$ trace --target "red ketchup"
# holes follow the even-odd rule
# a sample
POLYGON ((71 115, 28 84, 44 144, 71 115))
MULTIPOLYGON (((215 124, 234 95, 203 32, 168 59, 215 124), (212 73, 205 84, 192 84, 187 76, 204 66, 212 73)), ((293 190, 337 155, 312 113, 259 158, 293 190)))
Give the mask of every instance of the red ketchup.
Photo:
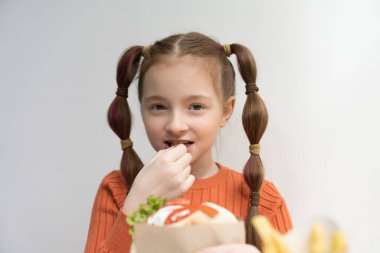
POLYGON ((183 206, 172 211, 170 215, 166 218, 165 223, 165 225, 174 224, 172 223, 178 222, 188 217, 199 210, 210 217, 214 217, 218 214, 217 210, 209 206, 205 205, 192 205, 182 200, 176 200, 178 201, 171 202, 164 206, 183 206))

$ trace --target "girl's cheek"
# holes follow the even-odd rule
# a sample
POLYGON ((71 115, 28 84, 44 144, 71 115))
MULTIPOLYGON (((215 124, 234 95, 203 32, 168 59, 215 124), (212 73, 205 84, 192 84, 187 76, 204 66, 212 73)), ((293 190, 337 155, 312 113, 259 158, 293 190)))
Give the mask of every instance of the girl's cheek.
POLYGON ((191 120, 194 124, 195 125, 209 126, 210 127, 214 125, 220 120, 219 117, 215 117, 212 115, 206 115, 208 116, 197 117, 193 117, 191 120))
POLYGON ((162 120, 161 120, 153 119, 155 120, 151 120, 149 123, 149 128, 156 131, 162 131, 163 126, 164 124, 162 120))
POLYGON ((145 119, 144 122, 145 120, 147 124, 152 124, 156 122, 156 123, 160 122, 164 120, 164 118, 165 117, 161 116, 145 115, 145 119))

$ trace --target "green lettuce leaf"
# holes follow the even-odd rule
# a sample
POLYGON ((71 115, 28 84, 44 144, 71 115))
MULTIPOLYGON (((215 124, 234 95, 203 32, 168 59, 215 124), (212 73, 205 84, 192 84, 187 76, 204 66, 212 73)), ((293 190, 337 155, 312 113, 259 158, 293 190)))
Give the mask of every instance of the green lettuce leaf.
POLYGON ((145 223, 149 216, 151 215, 162 207, 163 207, 167 200, 166 199, 158 198, 160 197, 148 196, 146 204, 140 204, 138 210, 132 213, 132 214, 127 217, 126 221, 130 226, 129 233, 133 238, 134 234, 134 225, 138 223, 145 223))

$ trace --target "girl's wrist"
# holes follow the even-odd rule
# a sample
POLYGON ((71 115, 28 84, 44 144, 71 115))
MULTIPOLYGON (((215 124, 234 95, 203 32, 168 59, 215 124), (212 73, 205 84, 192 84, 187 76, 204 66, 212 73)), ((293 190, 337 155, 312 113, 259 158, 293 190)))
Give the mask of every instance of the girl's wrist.
POLYGON ((124 203, 121 209, 122 212, 126 215, 131 215, 138 207, 140 203, 132 196, 134 195, 130 192, 125 199, 124 203))

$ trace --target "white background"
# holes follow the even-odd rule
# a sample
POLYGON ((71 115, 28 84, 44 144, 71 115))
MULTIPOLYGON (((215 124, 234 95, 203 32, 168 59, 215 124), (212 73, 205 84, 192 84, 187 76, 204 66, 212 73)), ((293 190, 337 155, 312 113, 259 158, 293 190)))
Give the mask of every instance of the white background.
MULTIPOLYGON (((270 119, 267 131, 262 141, 262 155, 268 179, 273 180, 287 201, 295 226, 301 226, 316 217, 327 216, 335 219, 346 232, 351 246, 350 252, 377 252, 379 239, 378 227, 380 223, 379 184, 379 121, 380 10, 379 1, 219 1, 181 1, 177 0, 143 1, 43 1, 1 0, 0 6, 0 253, 27 252, 82 252, 85 245, 92 205, 99 183, 106 173, 117 168, 121 157, 119 140, 107 125, 106 112, 116 90, 115 76, 117 60, 124 49, 132 45, 145 45, 174 33, 198 31, 218 39, 222 44, 240 42, 251 49, 257 61, 259 91, 268 107, 270 119)), ((241 113, 245 98, 242 81, 238 74, 237 85, 237 108, 229 125, 223 130, 217 145, 215 159, 239 172, 248 157, 248 143, 241 125, 241 113)), ((147 140, 139 113, 135 88, 130 100, 134 114, 132 139, 142 159, 147 162, 154 154, 147 140)), ((236 65, 236 59, 233 55, 230 60, 236 65)))

